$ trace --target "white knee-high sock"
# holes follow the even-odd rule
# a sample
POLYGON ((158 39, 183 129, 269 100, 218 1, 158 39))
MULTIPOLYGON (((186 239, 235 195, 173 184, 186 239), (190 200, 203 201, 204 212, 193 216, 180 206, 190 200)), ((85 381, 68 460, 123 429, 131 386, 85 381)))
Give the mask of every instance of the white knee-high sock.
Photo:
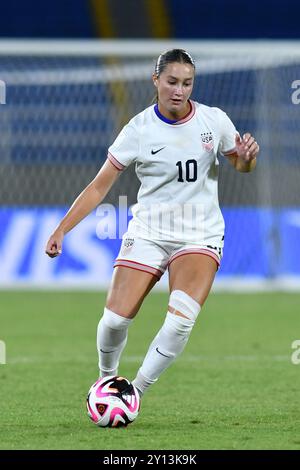
POLYGON ((106 308, 105 307, 104 313, 98 325, 97 334, 97 347, 99 358, 99 363, 100 375, 101 377, 109 375, 117 375, 120 357, 122 352, 126 345, 127 339, 128 328, 132 320, 119 315, 106 308))
POLYGON ((156 336, 151 344, 141 367, 133 383, 141 393, 144 393, 148 387, 156 381, 160 375, 179 355, 183 350, 188 340, 194 324, 201 308, 198 303, 184 292, 176 290, 171 293, 169 305, 179 312, 189 318, 187 318, 168 312, 164 324, 156 336))

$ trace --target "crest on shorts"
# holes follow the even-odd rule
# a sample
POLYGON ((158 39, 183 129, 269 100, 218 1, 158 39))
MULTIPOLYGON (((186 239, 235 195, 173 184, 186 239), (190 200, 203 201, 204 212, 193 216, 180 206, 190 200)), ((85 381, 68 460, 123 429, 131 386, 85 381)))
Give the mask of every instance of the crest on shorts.
POLYGON ((213 149, 214 145, 212 132, 208 132, 204 133, 201 133, 202 146, 205 151, 209 152, 213 149))
POLYGON ((128 253, 131 249, 134 243, 134 238, 125 238, 123 242, 123 244, 121 254, 124 255, 128 253))

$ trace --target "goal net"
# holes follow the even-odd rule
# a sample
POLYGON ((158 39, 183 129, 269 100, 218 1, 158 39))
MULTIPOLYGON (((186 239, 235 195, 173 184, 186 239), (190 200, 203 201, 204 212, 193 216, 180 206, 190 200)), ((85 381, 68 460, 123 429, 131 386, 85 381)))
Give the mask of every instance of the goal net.
MULTIPOLYGON (((78 194, 95 175, 105 160, 108 148, 124 124, 134 115, 150 105, 154 95, 151 77, 157 56, 166 49, 178 47, 188 50, 194 57, 196 64, 196 77, 192 98, 210 106, 216 106, 227 112, 241 134, 250 131, 260 144, 261 151, 256 171, 250 174, 239 174, 220 156, 219 198, 227 226, 224 262, 219 274, 219 283, 226 282, 232 287, 238 286, 240 279, 264 279, 279 283, 296 281, 300 274, 299 261, 300 189, 300 48, 297 42, 247 42, 240 44, 232 42, 177 42, 145 41, 27 42, 1 41, 0 46, 0 79, 2 103, 0 107, 0 203, 2 207, 2 222, 7 229, 9 208, 36 209, 68 206, 78 194)), ((135 202, 139 185, 133 166, 124 172, 105 200, 117 207, 120 195, 127 195, 128 207, 135 202)))

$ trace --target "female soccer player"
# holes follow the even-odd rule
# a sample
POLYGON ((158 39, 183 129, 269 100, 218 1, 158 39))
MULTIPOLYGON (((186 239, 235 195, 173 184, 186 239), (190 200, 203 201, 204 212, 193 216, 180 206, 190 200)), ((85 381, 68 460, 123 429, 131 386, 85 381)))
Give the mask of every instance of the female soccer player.
POLYGON ((119 254, 114 264, 115 268, 103 315, 98 325, 97 340, 101 376, 117 374, 120 357, 126 344, 128 328, 146 296, 168 267, 170 295, 167 314, 164 323, 151 344, 133 383, 142 395, 147 389, 178 356, 183 351, 198 315, 209 293, 222 256, 224 240, 224 221, 219 207, 217 190, 218 168, 218 153, 226 156, 237 171, 248 172, 254 169, 259 148, 254 138, 248 132, 241 138, 228 116, 218 108, 210 107, 190 100, 195 74, 195 65, 191 56, 184 50, 174 49, 161 54, 158 58, 153 76, 153 83, 157 90, 157 102, 134 117, 123 129, 109 149, 108 158, 94 179, 77 198, 48 241, 46 252, 51 258, 61 254, 64 235, 74 227, 102 201, 122 171, 132 163, 136 163, 136 172, 141 184, 136 205, 133 210, 133 217, 124 236, 119 254))

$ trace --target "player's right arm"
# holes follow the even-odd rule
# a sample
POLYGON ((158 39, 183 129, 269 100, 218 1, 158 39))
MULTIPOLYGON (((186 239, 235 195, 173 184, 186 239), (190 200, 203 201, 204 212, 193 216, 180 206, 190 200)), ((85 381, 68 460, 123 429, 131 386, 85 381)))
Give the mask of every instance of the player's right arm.
POLYGON ((115 167, 108 159, 106 161, 96 176, 91 182, 76 199, 49 239, 46 246, 46 253, 51 257, 55 257, 61 254, 64 235, 72 229, 94 209, 100 204, 120 174, 120 170, 115 167))

